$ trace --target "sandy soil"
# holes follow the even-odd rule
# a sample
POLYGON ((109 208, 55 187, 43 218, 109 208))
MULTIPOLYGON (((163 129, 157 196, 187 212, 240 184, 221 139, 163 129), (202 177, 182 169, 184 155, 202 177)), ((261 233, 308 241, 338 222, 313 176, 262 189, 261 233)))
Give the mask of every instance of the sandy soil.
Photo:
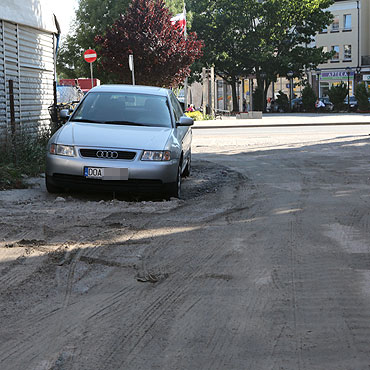
POLYGON ((217 135, 211 132, 194 137, 194 174, 184 182, 184 195, 182 200, 160 201, 117 199, 100 195, 67 194, 53 196, 46 193, 42 179, 32 179, 33 188, 0 192, 0 370, 160 369, 289 370, 365 370, 370 368, 370 238, 369 234, 370 216, 370 142, 367 134, 303 133, 270 135, 257 133, 217 135))

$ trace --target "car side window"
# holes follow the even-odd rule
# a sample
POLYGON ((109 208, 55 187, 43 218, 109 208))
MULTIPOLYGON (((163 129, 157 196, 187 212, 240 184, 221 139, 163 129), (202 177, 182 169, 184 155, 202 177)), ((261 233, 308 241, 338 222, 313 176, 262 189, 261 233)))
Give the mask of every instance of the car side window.
POLYGON ((175 121, 178 122, 183 114, 183 112, 180 104, 177 99, 171 91, 170 98, 173 110, 174 115, 175 117, 175 121))

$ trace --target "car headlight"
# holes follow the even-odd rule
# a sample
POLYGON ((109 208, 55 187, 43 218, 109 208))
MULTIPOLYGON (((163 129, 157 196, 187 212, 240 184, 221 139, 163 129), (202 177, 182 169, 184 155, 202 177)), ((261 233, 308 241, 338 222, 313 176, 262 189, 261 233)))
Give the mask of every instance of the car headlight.
POLYGON ((169 151, 150 151, 144 150, 141 159, 143 161, 170 161, 171 159, 171 152, 169 151))
POLYGON ((73 146, 72 146, 57 144, 54 143, 50 145, 50 154, 65 156, 69 156, 71 157, 75 156, 75 151, 73 146))

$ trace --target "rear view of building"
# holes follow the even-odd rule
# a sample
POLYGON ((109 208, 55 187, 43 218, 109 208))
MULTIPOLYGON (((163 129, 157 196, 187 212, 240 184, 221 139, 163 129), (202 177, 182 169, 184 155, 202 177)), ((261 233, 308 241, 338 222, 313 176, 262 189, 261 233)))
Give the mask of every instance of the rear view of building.
POLYGON ((54 102, 54 93, 53 82, 55 78, 55 55, 58 31, 55 19, 52 12, 48 11, 47 2, 42 0, 12 0, 0 3, 0 146, 4 146, 17 133, 22 132, 28 135, 36 134, 40 128, 49 126, 51 120, 47 109, 54 102))

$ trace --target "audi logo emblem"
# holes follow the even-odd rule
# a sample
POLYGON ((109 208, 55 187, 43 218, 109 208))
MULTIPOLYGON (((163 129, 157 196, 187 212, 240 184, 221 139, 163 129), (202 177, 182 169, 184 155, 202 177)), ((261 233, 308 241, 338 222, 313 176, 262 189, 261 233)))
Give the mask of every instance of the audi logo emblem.
POLYGON ((110 159, 117 159, 118 157, 118 152, 116 151, 107 151, 99 150, 96 152, 96 156, 99 158, 110 159))

